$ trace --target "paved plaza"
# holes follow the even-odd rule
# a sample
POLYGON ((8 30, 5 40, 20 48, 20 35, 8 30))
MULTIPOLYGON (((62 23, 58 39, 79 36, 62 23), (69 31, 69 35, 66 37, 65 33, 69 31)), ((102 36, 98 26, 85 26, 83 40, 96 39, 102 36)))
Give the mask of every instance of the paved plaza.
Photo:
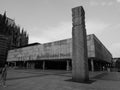
POLYGON ((44 70, 24 69, 10 69, 8 70, 7 83, 6 81, 7 87, 3 88, 5 87, 0 86, 0 90, 120 90, 120 73, 118 72, 89 72, 90 80, 91 81, 83 83, 73 82, 71 81, 72 77, 71 71, 62 71, 52 70, 48 70, 42 71, 44 70))

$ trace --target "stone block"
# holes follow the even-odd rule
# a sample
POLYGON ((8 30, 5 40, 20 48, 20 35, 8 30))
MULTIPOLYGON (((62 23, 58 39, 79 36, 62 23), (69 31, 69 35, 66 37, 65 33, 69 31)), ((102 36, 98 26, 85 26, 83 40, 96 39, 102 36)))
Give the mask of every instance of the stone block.
POLYGON ((83 82, 89 79, 88 67, 88 63, 87 48, 87 41, 86 36, 85 21, 85 15, 84 17, 85 13, 84 10, 82 6, 74 8, 72 10, 72 18, 73 16, 72 21, 73 21, 72 36, 72 75, 73 81, 82 82, 83 82))

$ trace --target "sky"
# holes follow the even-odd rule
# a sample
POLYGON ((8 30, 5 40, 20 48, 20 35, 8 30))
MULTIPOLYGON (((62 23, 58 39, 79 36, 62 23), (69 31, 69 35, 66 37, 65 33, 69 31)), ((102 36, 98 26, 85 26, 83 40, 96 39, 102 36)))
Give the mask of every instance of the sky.
POLYGON ((70 38, 72 37, 71 31, 72 33, 72 13, 71 9, 77 6, 83 6, 83 7, 85 11, 85 22, 86 26, 87 34, 95 34, 98 38, 112 54, 114 58, 115 57, 120 57, 120 41, 119 37, 120 33, 120 0, 0 0, 0 14, 3 14, 5 10, 6 12, 8 17, 15 20, 16 24, 22 27, 28 32, 29 36, 29 43, 39 42, 40 43, 45 43, 60 40, 70 38))

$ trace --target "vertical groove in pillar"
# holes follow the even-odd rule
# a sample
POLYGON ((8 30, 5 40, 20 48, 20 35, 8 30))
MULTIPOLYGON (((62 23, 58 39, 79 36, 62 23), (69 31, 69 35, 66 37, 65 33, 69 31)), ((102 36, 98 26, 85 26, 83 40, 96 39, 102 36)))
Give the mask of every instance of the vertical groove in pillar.
POLYGON ((89 79, 88 67, 88 63, 87 50, 87 41, 86 36, 85 21, 85 14, 84 10, 82 6, 78 7, 76 7, 72 9, 72 20, 73 24, 72 31, 72 75, 73 81, 83 82, 84 81, 89 79))

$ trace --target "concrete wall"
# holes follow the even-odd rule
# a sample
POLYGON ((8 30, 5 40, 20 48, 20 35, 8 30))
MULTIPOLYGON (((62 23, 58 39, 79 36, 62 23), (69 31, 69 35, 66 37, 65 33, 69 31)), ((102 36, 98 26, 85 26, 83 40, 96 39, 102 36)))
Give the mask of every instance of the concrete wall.
POLYGON ((41 45, 30 46, 28 47, 22 48, 11 50, 9 51, 8 58, 7 60, 10 61, 18 61, 33 60, 41 60, 56 59, 64 59, 71 58, 72 54, 71 56, 72 51, 70 50, 72 50, 71 46, 72 42, 71 44, 71 39, 65 39, 67 40, 63 40, 50 43, 46 43, 41 45))
POLYGON ((107 62, 111 62, 112 59, 112 55, 101 42, 94 34, 93 36, 94 45, 95 51, 95 57, 100 60, 103 60, 107 62))
POLYGON ((88 55, 89 58, 95 57, 95 51, 94 42, 93 37, 94 39, 93 35, 88 35, 87 38, 87 43, 88 55))
MULTIPOLYGON (((47 43, 39 45, 30 46, 17 49, 12 50, 11 49, 8 53, 7 61, 20 61, 35 60, 48 60, 55 59, 53 60, 62 59, 71 59, 72 57, 72 39, 66 39, 64 40, 63 40, 47 43)), ((99 49, 100 46, 101 48, 101 44, 97 44, 99 45, 98 47, 96 43, 94 46, 94 42, 98 43, 97 42, 99 41, 96 41, 92 38, 95 38, 93 34, 92 35, 88 35, 87 37, 87 41, 88 55, 89 58, 93 57, 93 58, 97 57, 101 59, 105 58, 105 59, 109 60, 110 59, 106 59, 111 57, 108 52, 103 50, 104 48, 103 49, 99 49), (104 53, 104 52, 108 54, 108 56, 107 57, 99 56, 100 54, 98 53, 104 53), (99 48, 94 48, 97 47, 99 48), (99 52, 96 52, 97 51, 99 52), (95 54, 96 53, 98 54, 95 54)), ((106 55, 105 53, 104 55, 106 55)))

